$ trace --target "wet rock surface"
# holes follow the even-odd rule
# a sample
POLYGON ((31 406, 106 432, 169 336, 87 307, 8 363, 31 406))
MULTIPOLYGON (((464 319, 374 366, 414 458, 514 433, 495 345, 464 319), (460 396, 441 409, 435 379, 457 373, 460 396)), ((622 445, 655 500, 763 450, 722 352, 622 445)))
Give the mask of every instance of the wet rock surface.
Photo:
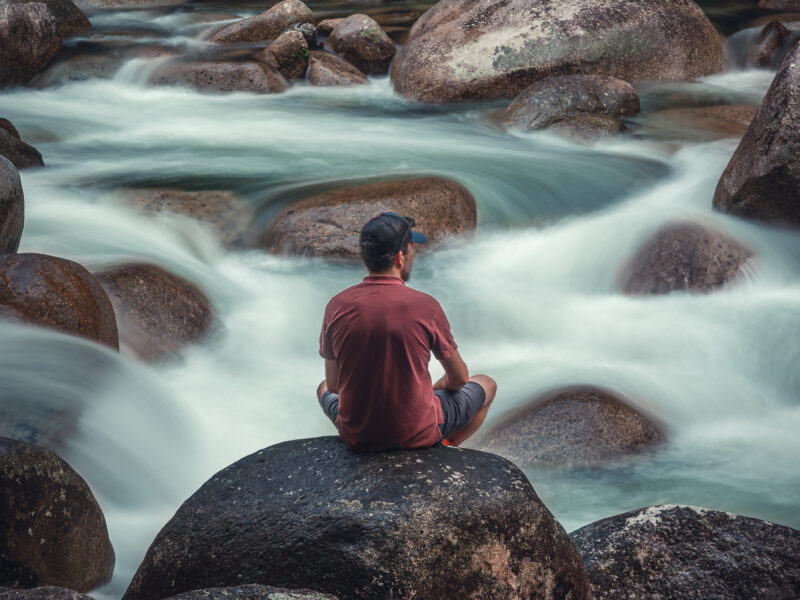
POLYGON ((18 135, 16 137, 4 128, 0 128, 0 154, 12 162, 17 169, 21 169, 41 166, 45 166, 41 154, 32 146, 21 140, 18 135))
POLYGON ((118 338, 116 320, 111 302, 98 281, 80 264, 46 254, 0 254, 0 318, 20 321, 51 328, 68 334, 80 336, 106 345, 114 349, 118 349, 118 338))
POLYGON ((210 37, 210 41, 214 43, 227 43, 258 42, 275 40, 288 28, 292 25, 302 23, 311 23, 313 19, 310 9, 302 2, 298 0, 285 0, 276 4, 266 11, 260 14, 223 27, 210 37))
POLYGON ((691 223, 672 223, 664 226, 651 237, 622 271, 622 289, 626 294, 637 295, 667 294, 674 291, 687 291, 695 293, 707 293, 720 288, 740 276, 744 267, 753 257, 752 251, 734 239, 713 229, 691 223))
POLYGON ((115 309, 120 335, 120 347, 122 351, 150 362, 201 340, 209 333, 213 320, 213 308, 209 299, 193 284, 153 265, 143 264, 129 264, 97 272, 96 277, 107 293, 115 309))
POLYGON ((746 218, 795 227, 800 227, 800 46, 796 45, 784 60, 764 99, 760 108, 719 180, 714 196, 713 205, 717 210, 746 218))
POLYGON ((26 589, 0 588, 0 600, 93 600, 90 596, 71 590, 58 587, 45 586, 36 588, 26 589))
MULTIPOLYGON (((0 437, 0 512, 4 517, 0 522, 0 585, 23 588, 42 586, 58 586, 84 592, 110 580, 115 560, 114 552, 109 540, 104 516, 87 484, 66 462, 47 449, 0 437)), ((29 598, 58 597, 68 599, 62 593, 47 595, 42 590, 23 596, 29 598)))
MULTIPOLYGON (((0 254, 9 254, 17 251, 22 234, 24 223, 24 197, 21 182, 18 171, 11 161, 0 155, 0 254)), ((0 135, 9 135, 4 127, 0 135)))
POLYGON ((641 115, 635 118, 638 134, 670 140, 685 140, 706 141, 729 138, 741 138, 744 134, 758 110, 758 106, 744 105, 714 105, 704 106, 672 108, 641 115))
POLYGON ((442 241, 447 237, 469 235, 475 229, 477 216, 474 198, 462 185, 446 179, 431 177, 408 180, 366 184, 338 189, 318 194, 289 205, 277 214, 263 237, 262 244, 272 252, 355 260, 359 259, 359 236, 362 227, 369 219, 383 212, 390 211, 415 217, 416 229, 427 235, 430 246, 442 241))
POLYGON ((303 34, 298 31, 288 31, 283 33, 267 48, 255 57, 272 65, 287 79, 304 79, 308 68, 309 56, 309 46, 303 34))
POLYGON ((690 600, 764 598, 787 600, 797 598, 800 593, 800 531, 765 521, 703 508, 677 505, 661 505, 637 510, 598 521, 572 532, 589 574, 593 595, 596 600, 671 599, 690 600))
POLYGON ((574 546, 516 466, 496 456, 474 451, 439 447, 423 450, 367 454, 350 451, 336 436, 287 442, 264 449, 244 458, 216 474, 188 499, 154 540, 123 599, 163 598, 192 588, 233 585, 242 579, 267 585, 310 588, 342 598, 500 598, 585 599, 590 597, 583 566, 574 546))
POLYGON ((120 57, 109 54, 87 53, 68 56, 58 57, 46 68, 31 79, 27 86, 33 88, 42 89, 70 82, 94 79, 111 79, 120 67, 123 61, 120 57))
POLYGON ((354 14, 338 21, 334 24, 325 45, 366 74, 384 74, 388 72, 392 59, 396 52, 396 46, 376 21, 364 14, 354 14))
POLYGON ((697 4, 683 0, 648 0, 633 3, 616 0, 572 0, 568 2, 523 0, 442 0, 423 15, 410 31, 407 44, 398 53, 393 64, 391 77, 397 91, 403 95, 426 102, 442 102, 514 97, 530 84, 545 76, 582 73, 615 77, 624 80, 692 79, 723 70, 722 40, 697 4))
POLYGON ((89 29, 90 25, 85 15, 69 0, 4 0, 0 5, 0 87, 12 84, 23 84, 53 59, 61 51, 63 39, 75 36, 89 29))
POLYGON ((292 590, 255 584, 232 587, 214 588, 191 591, 174 596, 166 600, 295 600, 338 600, 333 596, 308 590, 292 590))
POLYGON ((224 92, 241 91, 259 93, 275 93, 284 91, 288 86, 286 80, 266 64, 255 61, 231 62, 196 61, 192 62, 177 62, 166 65, 160 69, 151 77, 150 82, 155 85, 180 85, 190 87, 203 92, 224 92))
POLYGON ((773 21, 766 25, 759 33, 749 51, 749 59, 751 63, 757 66, 765 67, 772 64, 777 53, 791 36, 791 33, 784 25, 777 21, 773 21))
POLYGON ((490 430, 480 442, 480 449, 498 454, 520 464, 549 468, 556 467, 574 468, 599 465, 653 448, 662 442, 665 436, 661 428, 613 392, 590 386, 575 386, 546 393, 504 419, 490 430))
POLYGON ((330 53, 319 51, 311 51, 308 76, 311 84, 317 86, 348 86, 365 84, 368 80, 365 74, 343 59, 330 53))

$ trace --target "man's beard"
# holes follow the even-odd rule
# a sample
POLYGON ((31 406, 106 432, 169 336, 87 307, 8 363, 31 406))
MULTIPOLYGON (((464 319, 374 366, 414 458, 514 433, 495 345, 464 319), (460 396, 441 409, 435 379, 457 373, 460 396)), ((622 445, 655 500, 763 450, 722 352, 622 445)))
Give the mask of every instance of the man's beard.
POLYGON ((410 278, 411 271, 410 269, 408 270, 402 270, 400 274, 401 278, 404 282, 408 282, 410 278))

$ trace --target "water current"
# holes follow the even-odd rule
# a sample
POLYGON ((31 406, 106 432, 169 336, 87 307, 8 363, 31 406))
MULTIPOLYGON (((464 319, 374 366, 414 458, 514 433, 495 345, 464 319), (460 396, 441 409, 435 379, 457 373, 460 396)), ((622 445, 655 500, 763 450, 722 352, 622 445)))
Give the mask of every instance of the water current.
MULTIPOLYGON (((223 327, 210 339, 161 364, 144 365, 85 341, 34 328, 0 323, 0 396, 26 415, 66 415, 70 426, 51 442, 91 485, 106 515, 118 561, 114 577, 99 597, 119 598, 154 536, 180 504, 216 471, 247 454, 280 441, 335 433, 313 399, 323 369, 317 346, 322 312, 329 297, 364 276, 358 267, 221 247, 209 230, 182 217, 145 217, 119 202, 116 190, 137 185, 234 190, 253 206, 262 224, 285 203, 319 190, 370 177, 435 174, 464 184, 477 199, 479 224, 475 236, 419 258, 409 284, 438 298, 448 315, 457 341, 471 371, 491 374, 500 387, 488 424, 542 391, 577 383, 600 385, 624 394, 667 427, 669 442, 658 452, 612 467, 566 471, 526 470, 538 493, 568 531, 592 521, 638 507, 663 503, 690 503, 800 526, 800 343, 800 235, 726 216, 710 209, 715 185, 738 140, 712 140, 676 128, 667 135, 632 134, 583 146, 545 133, 509 134, 491 120, 498 104, 428 107, 395 96, 387 77, 375 77, 368 86, 335 90, 298 85, 282 95, 200 94, 187 89, 148 87, 145 82, 155 60, 129 59, 112 79, 80 81, 41 90, 17 89, 0 92, 0 111, 42 152, 48 168, 22 171, 27 220, 20 250, 72 258, 91 269, 138 260, 152 261, 198 284, 213 300, 223 327), (630 298, 617 291, 620 268, 657 228, 676 219, 716 226, 751 246, 758 256, 739 283, 714 294, 630 298)), ((100 12, 90 15, 96 31, 185 48, 221 7, 207 4, 204 12, 175 9, 100 12)), ((774 70, 736 70, 691 84, 667 84, 643 91, 644 111, 680 95, 757 105, 768 87, 774 70)), ((237 15, 255 14, 254 4, 223 8, 237 15)), ((326 7, 330 15, 359 7, 326 7)))

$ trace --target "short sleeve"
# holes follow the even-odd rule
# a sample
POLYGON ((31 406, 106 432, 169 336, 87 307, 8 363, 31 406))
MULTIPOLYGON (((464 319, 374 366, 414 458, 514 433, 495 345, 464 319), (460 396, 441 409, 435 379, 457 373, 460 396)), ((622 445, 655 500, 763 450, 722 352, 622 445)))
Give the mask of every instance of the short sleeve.
POLYGON ((452 335, 449 323, 439 303, 435 301, 435 305, 429 329, 430 337, 431 350, 434 356, 439 360, 447 359, 457 350, 457 346, 452 335))
POLYGON ((330 304, 326 309, 320 335, 320 348, 319 353, 321 357, 327 360, 335 360, 335 355, 334 355, 329 332, 329 316, 330 304))

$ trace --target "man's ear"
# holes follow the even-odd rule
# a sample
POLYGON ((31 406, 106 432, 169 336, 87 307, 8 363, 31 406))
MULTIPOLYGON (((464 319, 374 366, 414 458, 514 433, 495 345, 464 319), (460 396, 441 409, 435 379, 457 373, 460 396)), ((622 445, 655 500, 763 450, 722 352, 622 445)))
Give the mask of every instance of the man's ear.
POLYGON ((406 258, 406 254, 401 250, 394 255, 393 263, 396 268, 401 269, 404 265, 406 258))

